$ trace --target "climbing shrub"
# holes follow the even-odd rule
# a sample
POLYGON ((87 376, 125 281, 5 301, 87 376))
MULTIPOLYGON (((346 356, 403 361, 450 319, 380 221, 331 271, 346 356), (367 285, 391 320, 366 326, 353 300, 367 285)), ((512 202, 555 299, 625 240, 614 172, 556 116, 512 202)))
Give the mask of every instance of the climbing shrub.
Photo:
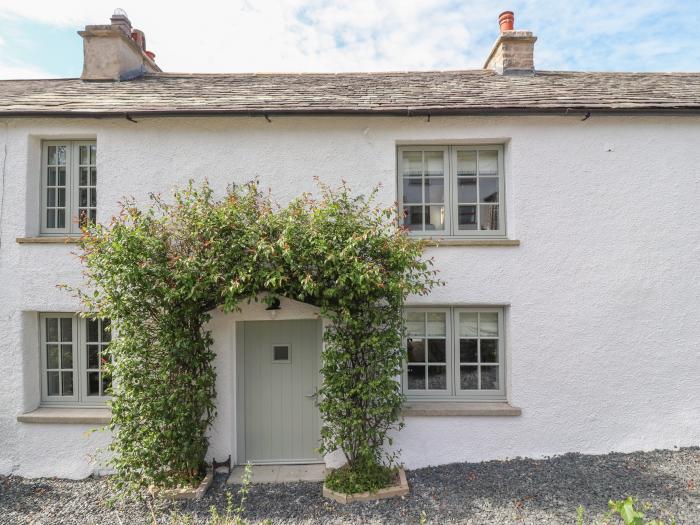
POLYGON ((321 185, 318 199, 305 194, 280 209, 252 183, 230 188, 225 196, 217 200, 208 184, 176 190, 170 202, 154 196, 145 210, 126 200, 120 212, 109 224, 91 226, 85 231, 81 243, 87 286, 80 294, 86 309, 98 316, 110 318, 118 335, 111 347, 114 390, 110 428, 114 437, 110 446, 117 487, 132 491, 151 484, 166 486, 197 483, 208 445, 207 432, 215 417, 215 377, 211 336, 205 327, 211 310, 218 306, 229 312, 239 309, 242 302, 264 295, 270 301, 278 295, 315 305, 330 323, 324 335, 323 378, 319 401, 322 420, 320 452, 344 451, 350 470, 371 472, 396 460, 388 450, 390 430, 400 427, 401 390, 397 381, 402 365, 403 302, 409 294, 425 294, 439 282, 429 262, 422 258, 422 243, 407 236, 399 225, 395 208, 383 209, 374 204, 375 194, 354 197, 345 185, 335 190, 321 185))

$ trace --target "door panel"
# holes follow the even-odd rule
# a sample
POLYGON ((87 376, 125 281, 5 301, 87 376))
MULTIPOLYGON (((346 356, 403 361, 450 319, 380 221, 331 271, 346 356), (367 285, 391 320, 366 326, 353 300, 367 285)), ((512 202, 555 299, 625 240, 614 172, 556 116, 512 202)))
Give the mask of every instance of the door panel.
POLYGON ((257 321, 244 323, 244 356, 243 363, 244 385, 244 403, 245 460, 253 462, 313 462, 322 460, 316 451, 320 432, 320 417, 314 398, 310 396, 316 392, 319 384, 321 323, 313 320, 296 320, 292 321, 257 321))

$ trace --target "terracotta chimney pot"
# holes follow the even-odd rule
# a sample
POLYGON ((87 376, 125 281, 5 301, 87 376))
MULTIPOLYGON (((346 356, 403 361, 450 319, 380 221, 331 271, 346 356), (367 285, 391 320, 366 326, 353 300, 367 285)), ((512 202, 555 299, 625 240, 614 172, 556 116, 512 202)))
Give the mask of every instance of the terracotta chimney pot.
POLYGON ((511 11, 503 11, 499 16, 499 20, 500 32, 502 33, 505 31, 512 31, 514 28, 514 13, 511 11))

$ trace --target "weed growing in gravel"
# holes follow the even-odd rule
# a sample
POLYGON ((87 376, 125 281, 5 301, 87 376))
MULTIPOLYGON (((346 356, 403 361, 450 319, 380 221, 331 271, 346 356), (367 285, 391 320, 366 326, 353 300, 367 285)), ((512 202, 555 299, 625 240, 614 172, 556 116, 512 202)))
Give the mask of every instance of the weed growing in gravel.
MULTIPOLYGON (((610 500, 608 506, 610 510, 605 515, 601 523, 605 525, 621 524, 628 525, 678 525, 673 518, 668 524, 664 521, 658 520, 645 521, 645 514, 634 508, 637 501, 629 495, 625 500, 610 500)), ((579 506, 577 510, 577 518, 576 525, 585 525, 585 510, 583 506, 579 506)), ((646 503, 641 507, 646 511, 652 510, 651 504, 646 503)))
MULTIPOLYGON (((238 491, 239 501, 238 506, 234 507, 233 497, 231 493, 227 491, 226 498, 226 504, 224 512, 220 513, 214 504, 210 508, 210 525, 248 525, 247 521, 242 518, 245 511, 245 504, 250 488, 252 473, 252 465, 247 463, 241 481, 241 486, 238 491)), ((193 521, 191 516, 173 512, 170 517, 170 525, 191 525, 193 521)), ((271 524, 269 519, 262 522, 265 525, 271 524)), ((154 515, 152 525, 158 525, 154 515)))

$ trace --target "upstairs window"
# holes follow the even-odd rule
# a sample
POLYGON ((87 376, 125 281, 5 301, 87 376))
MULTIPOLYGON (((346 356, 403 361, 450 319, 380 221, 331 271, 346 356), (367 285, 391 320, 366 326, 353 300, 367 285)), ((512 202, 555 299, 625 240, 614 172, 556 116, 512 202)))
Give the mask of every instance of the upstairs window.
POLYGON ((101 405, 110 396, 111 380, 105 368, 108 358, 108 347, 113 337, 109 321, 105 319, 85 319, 69 313, 47 314, 40 315, 41 339, 41 376, 42 402, 46 404, 101 405))
POLYGON ((398 148, 399 201, 404 225, 413 235, 424 236, 485 237, 505 237, 503 153, 503 146, 407 146, 398 148))
POLYGON ((42 149, 41 190, 41 233, 69 235, 80 233, 80 227, 88 221, 96 221, 96 143, 89 141, 44 141, 42 149))

